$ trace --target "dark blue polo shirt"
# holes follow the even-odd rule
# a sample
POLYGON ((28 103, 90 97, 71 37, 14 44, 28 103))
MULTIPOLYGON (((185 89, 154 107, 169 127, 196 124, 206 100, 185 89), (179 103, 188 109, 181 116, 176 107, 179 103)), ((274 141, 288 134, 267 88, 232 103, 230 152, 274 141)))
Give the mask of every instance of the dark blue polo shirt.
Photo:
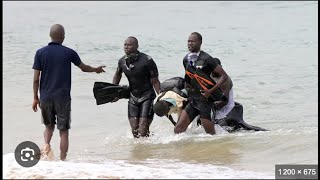
POLYGON ((81 60, 77 53, 73 50, 58 43, 50 42, 48 45, 40 49, 36 52, 34 60, 33 69, 41 71, 40 88, 40 101, 56 100, 63 101, 67 100, 71 100, 70 92, 71 90, 71 62, 77 66, 81 65, 81 60))

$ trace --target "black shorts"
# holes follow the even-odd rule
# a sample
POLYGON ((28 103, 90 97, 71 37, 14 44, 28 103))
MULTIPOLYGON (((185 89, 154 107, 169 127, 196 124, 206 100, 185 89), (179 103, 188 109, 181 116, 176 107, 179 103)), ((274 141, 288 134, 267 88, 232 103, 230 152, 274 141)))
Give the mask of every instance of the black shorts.
POLYGON ((189 102, 185 108, 185 110, 188 115, 191 122, 193 121, 196 116, 200 115, 200 119, 201 118, 207 119, 211 121, 211 111, 213 110, 212 107, 213 103, 209 101, 203 97, 204 98, 200 97, 196 98, 192 98, 188 99, 190 100, 189 102))
POLYGON ((57 124, 57 129, 61 130, 65 130, 70 129, 71 117, 71 100, 63 101, 57 101, 51 100, 49 101, 45 101, 40 103, 41 112, 42 116, 42 123, 46 125, 52 125, 57 124), (57 118, 57 123, 56 121, 57 118))
POLYGON ((151 99, 147 99, 143 101, 138 103, 134 103, 131 101, 128 102, 128 118, 145 118, 151 120, 153 120, 154 115, 153 108, 153 98, 151 99))

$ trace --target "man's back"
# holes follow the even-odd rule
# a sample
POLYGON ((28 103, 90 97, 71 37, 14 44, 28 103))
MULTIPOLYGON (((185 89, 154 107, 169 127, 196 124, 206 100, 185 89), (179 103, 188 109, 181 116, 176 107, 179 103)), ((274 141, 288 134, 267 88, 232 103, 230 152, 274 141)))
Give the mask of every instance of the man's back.
POLYGON ((78 66, 82 63, 77 53, 73 50, 64 46, 59 43, 51 42, 46 46, 38 50, 35 56, 34 64, 33 69, 41 71, 40 90, 40 101, 54 100, 52 99, 59 100, 70 100, 71 98, 70 94, 71 86, 71 62, 78 66))
POLYGON ((69 131, 71 123, 71 99, 70 95, 71 85, 71 62, 78 66, 83 72, 94 72, 98 73, 105 72, 102 68, 106 66, 100 66, 95 68, 83 63, 76 52, 69 48, 62 46, 65 36, 64 26, 55 23, 50 29, 51 43, 37 51, 34 59, 33 70, 34 68, 33 87, 33 99, 32 108, 34 112, 37 112, 41 104, 41 119, 45 127, 44 135, 45 145, 41 155, 47 156, 51 148, 50 143, 55 127, 59 130, 60 138, 60 159, 65 160, 67 155, 69 144, 69 131), (40 95, 41 103, 40 102, 38 92, 40 88, 40 95))

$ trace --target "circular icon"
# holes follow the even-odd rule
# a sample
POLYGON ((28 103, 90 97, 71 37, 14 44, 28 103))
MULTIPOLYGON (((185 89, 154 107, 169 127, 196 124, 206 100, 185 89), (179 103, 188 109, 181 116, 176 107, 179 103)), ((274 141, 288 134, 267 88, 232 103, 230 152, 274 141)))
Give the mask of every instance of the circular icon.
POLYGON ((24 167, 31 167, 35 165, 39 162, 41 156, 40 149, 36 144, 30 141, 24 141, 17 146, 15 150, 15 158, 18 164, 24 167))

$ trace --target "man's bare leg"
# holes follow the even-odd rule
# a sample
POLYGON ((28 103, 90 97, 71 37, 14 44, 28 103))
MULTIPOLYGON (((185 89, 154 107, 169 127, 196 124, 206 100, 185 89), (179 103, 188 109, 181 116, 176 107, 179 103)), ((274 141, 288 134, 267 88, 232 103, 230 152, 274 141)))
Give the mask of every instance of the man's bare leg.
POLYGON ((142 137, 146 137, 149 136, 149 128, 152 121, 151 119, 144 118, 140 118, 139 127, 138 131, 140 136, 142 137))
POLYGON ((54 130, 55 126, 54 124, 52 125, 46 125, 44 133, 44 136, 45 144, 48 144, 50 147, 50 142, 53 135, 54 130))
POLYGON ((139 129, 139 118, 135 117, 131 117, 129 120, 132 131, 132 133, 134 137, 135 138, 139 138, 138 127, 139 129))
POLYGON ((68 135, 69 135, 68 131, 70 130, 60 130, 59 134, 60 132, 60 158, 61 160, 65 160, 67 155, 68 150, 69 140, 68 135))
POLYGON ((206 132, 207 133, 213 135, 216 133, 215 131, 214 124, 214 123, 207 119, 201 118, 200 118, 202 125, 204 128, 206 132))
POLYGON ((41 150, 41 153, 39 154, 39 158, 42 158, 48 156, 49 151, 50 153, 51 147, 50 143, 52 138, 55 126, 54 124, 52 125, 50 125, 50 124, 45 126, 44 135, 44 139, 45 143, 41 150))

